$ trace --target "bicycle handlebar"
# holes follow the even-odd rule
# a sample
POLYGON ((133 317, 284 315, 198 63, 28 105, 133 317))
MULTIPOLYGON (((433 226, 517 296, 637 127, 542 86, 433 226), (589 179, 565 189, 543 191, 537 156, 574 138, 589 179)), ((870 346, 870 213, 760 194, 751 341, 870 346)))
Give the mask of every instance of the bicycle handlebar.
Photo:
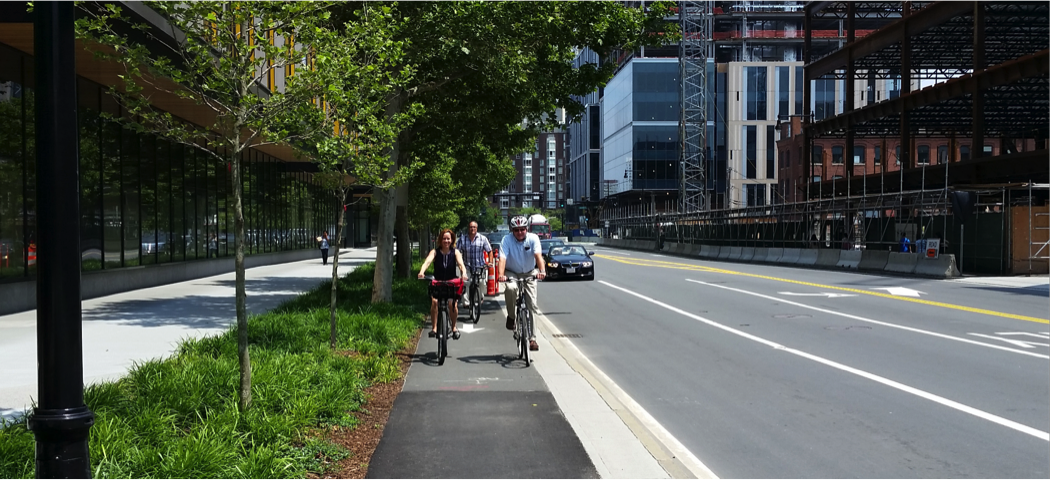
POLYGON ((507 276, 505 275, 507 280, 502 283, 506 283, 513 280, 514 281, 520 282, 524 281, 537 280, 539 276, 535 275, 531 275, 523 278, 507 276))

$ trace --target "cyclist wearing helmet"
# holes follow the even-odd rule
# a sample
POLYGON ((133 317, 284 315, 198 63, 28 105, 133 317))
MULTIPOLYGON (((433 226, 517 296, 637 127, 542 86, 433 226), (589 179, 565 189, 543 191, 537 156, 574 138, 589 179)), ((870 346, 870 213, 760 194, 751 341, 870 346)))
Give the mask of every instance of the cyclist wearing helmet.
MULTIPOLYGON (((519 294, 516 282, 507 282, 508 275, 518 278, 530 277, 535 274, 541 281, 545 276, 545 271, 540 242, 536 234, 528 232, 529 222, 525 216, 516 216, 511 219, 510 223, 511 233, 505 236, 500 245, 500 259, 498 269, 498 278, 500 282, 506 282, 505 297, 508 313, 506 324, 508 330, 515 330, 515 306, 519 294)), ((531 312, 535 315, 537 310, 536 303, 536 286, 535 281, 526 281, 524 285, 525 302, 531 312)), ((538 345, 535 340, 535 329, 530 340, 530 350, 538 350, 538 345)))

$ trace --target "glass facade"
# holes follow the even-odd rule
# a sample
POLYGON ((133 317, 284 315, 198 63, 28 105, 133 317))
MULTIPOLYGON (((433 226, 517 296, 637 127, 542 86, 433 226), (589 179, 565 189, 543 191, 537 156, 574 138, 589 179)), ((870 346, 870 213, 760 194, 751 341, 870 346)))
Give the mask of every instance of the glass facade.
POLYGON ((746 86, 743 101, 745 105, 745 120, 767 120, 767 66, 758 66, 756 67, 744 67, 745 84, 746 86))
MULTIPOLYGON (((125 113, 106 92, 108 88, 78 77, 78 100, 80 211, 79 229, 82 270, 88 271, 230 256, 234 255, 233 210, 229 164, 205 152, 123 127, 101 116, 103 112, 117 117, 125 113)), ((35 95, 30 83, 32 58, 0 44, 0 282, 31 278, 35 272, 37 222, 33 104, 35 95)), ((314 239, 324 230, 334 233, 337 211, 335 198, 313 182, 310 174, 259 151, 249 150, 242 157, 244 202, 246 225, 246 255, 316 247, 314 239)), ((348 232, 369 236, 366 206, 363 219, 355 212, 348 212, 348 232), (354 228, 354 219, 366 228, 354 228)))

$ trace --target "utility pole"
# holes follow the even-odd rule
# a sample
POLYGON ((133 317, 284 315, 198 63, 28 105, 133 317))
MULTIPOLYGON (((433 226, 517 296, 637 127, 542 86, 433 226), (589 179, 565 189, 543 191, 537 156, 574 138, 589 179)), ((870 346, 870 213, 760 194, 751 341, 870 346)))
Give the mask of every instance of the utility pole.
POLYGON ((37 322, 38 404, 29 420, 29 427, 36 439, 35 460, 37 478, 91 478, 88 438, 95 417, 83 402, 83 375, 80 242, 79 228, 67 228, 79 223, 78 140, 74 28, 74 4, 70 2, 37 2, 35 9, 34 44, 37 91, 35 109, 37 123, 35 138, 38 154, 37 171, 38 219, 37 322))

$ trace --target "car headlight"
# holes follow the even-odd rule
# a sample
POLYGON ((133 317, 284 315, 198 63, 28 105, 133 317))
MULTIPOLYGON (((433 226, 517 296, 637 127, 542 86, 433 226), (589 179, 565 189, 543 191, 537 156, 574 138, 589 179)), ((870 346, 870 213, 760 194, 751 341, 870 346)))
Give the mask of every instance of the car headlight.
POLYGON ((558 267, 559 265, 559 263, 557 262, 548 262, 548 266, 553 267, 558 267))
POLYGON ((594 264, 591 262, 583 262, 582 265, 582 267, 590 267, 594 264))

